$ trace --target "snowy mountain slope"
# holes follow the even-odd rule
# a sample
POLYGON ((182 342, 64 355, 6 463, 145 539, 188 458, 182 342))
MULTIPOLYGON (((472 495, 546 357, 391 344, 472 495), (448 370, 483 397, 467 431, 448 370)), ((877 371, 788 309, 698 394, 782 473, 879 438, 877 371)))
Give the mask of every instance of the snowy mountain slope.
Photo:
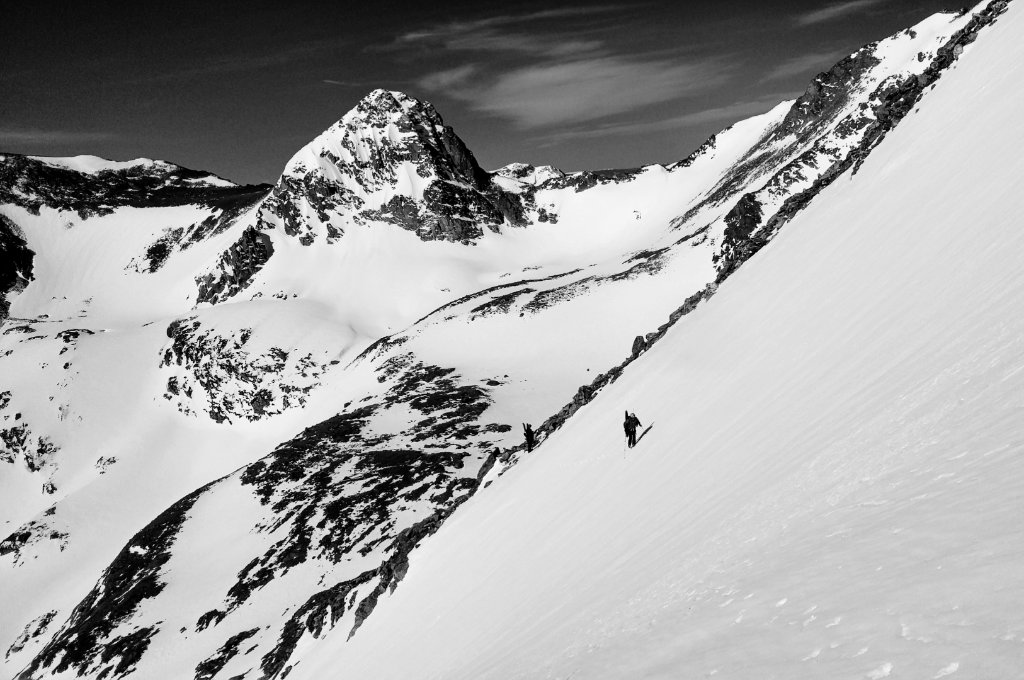
POLYGON ((1020 99, 1005 96, 1022 77, 1024 14, 1016 5, 979 44, 970 47, 937 91, 868 158, 857 175, 837 180, 767 249, 722 285, 712 302, 692 313, 532 456, 466 505, 412 556, 409 575, 346 646, 315 648, 290 677, 454 678, 603 677, 1014 677, 1024 665, 1021 493, 1024 391, 1022 237, 1013 209, 1024 164, 1010 149, 1022 148, 1020 99), (651 429, 635 451, 622 451, 619 421, 624 408, 634 409, 651 429))
MULTIPOLYGON (((57 230, 68 211, 3 207, 42 263, 55 262, 16 298, 2 340, 11 350, 0 367, 13 388, 0 418, 47 441, 47 463, 33 470, 21 452, 3 478, 10 536, 3 544, 5 604, 0 637, 10 640, 5 666, 32 676, 139 672, 144 677, 281 675, 323 637, 338 641, 357 628, 405 575, 410 551, 481 485, 520 457, 518 422, 537 422, 591 399, 593 390, 577 390, 628 353, 633 337, 683 315, 728 271, 717 265, 730 227, 727 217, 744 195, 797 166, 838 173, 807 154, 850 130, 849 111, 885 101, 873 87, 895 72, 914 83, 950 39, 973 40, 972 16, 945 15, 867 50, 888 55, 854 78, 843 107, 823 107, 816 91, 718 135, 690 158, 673 166, 571 174, 514 165, 487 176, 428 105, 380 90, 294 158, 272 194, 254 190, 231 209, 128 207, 57 230), (88 289, 98 303, 81 312, 61 297, 88 289), (454 187, 442 203, 429 201, 429 188, 438 184, 454 187), (885 47, 895 42, 925 55, 913 58, 885 47), (780 133, 797 111, 800 133, 780 133), (61 239, 83 227, 95 238, 61 239)), ((556 416, 539 429, 545 437, 565 420, 556 416)))

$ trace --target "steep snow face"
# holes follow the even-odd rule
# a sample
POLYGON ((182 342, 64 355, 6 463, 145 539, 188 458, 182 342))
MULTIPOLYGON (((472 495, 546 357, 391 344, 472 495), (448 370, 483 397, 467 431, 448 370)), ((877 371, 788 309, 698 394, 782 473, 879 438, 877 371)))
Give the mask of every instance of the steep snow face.
POLYGON ((89 156, 49 159, 7 154, 0 161, 0 203, 3 207, 0 241, 13 258, 0 263, 1 320, 29 279, 38 281, 17 303, 14 315, 24 318, 65 318, 85 314, 84 307, 91 307, 94 323, 117 323, 104 317, 151 316, 156 310, 189 309, 195 296, 190 274, 213 255, 202 247, 226 230, 267 191, 263 186, 238 186, 214 176, 161 161, 142 159, 123 163, 109 162, 89 156), (15 286, 7 263, 13 263, 23 281, 15 286), (161 270, 173 254, 181 254, 167 270, 161 270))
MULTIPOLYGON (((716 301, 715 287, 830 185, 847 176, 919 102, 928 107, 928 89, 997 11, 943 17, 909 39, 934 55, 895 51, 815 80, 829 86, 722 131, 688 158, 667 166, 572 173, 520 165, 485 174, 428 104, 379 90, 297 155, 275 187, 206 188, 187 201, 111 205, 107 189, 76 192, 92 207, 80 214, 74 200, 34 207, 18 196, 0 206, 12 249, 32 266, 0 271, 12 283, 11 316, 0 333, 0 437, 5 445, 0 483, 2 598, 0 637, 10 675, 45 676, 233 677, 245 673, 277 678, 304 666, 311 650, 359 639, 380 604, 402 591, 415 549, 487 483, 489 494, 532 458, 523 450, 520 422, 531 422, 542 443, 653 353, 672 325, 716 301), (825 155, 850 129, 858 141, 825 155), (879 89, 882 65, 900 84, 879 89), (760 192, 772 181, 772 203, 760 192)), ((138 197, 148 178, 124 192, 138 197)), ((45 191, 66 196, 59 181, 45 191)))
POLYGON ((683 216, 683 222, 709 223, 713 233, 721 233, 722 247, 715 260, 721 281, 774 237, 779 228, 834 179, 851 168, 855 172, 860 160, 917 104, 925 90, 962 51, 998 11, 980 4, 974 13, 939 14, 878 43, 869 44, 817 76, 791 108, 782 123, 751 148, 731 172, 683 216))
POLYGON ((289 677, 460 678, 787 677, 1011 677, 1024 665, 1021 499, 1024 391, 1022 236, 1014 209, 1024 162, 1009 150, 1024 147, 1021 100, 1011 94, 1024 75, 1024 8, 1015 5, 977 44, 970 45, 923 105, 885 138, 854 175, 839 178, 789 224, 781 236, 726 281, 711 302, 700 306, 535 453, 466 504, 410 558, 409 575, 345 646, 315 648, 289 677), (635 410, 647 428, 636 450, 623 449, 619 424, 624 409, 635 410))

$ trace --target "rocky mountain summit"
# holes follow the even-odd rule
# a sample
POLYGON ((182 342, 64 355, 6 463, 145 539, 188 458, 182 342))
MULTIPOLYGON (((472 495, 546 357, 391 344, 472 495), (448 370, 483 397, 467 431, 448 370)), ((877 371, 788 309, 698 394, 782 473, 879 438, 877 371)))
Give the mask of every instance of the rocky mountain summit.
POLYGON ((261 204, 252 224, 222 257, 216 269, 198 280, 200 302, 217 302, 240 291, 273 254, 273 244, 264 233, 277 230, 306 247, 318 242, 334 244, 350 229, 377 223, 391 224, 415 233, 420 239, 472 243, 486 230, 496 231, 502 226, 525 226, 524 207, 517 194, 505 191, 477 162, 472 153, 429 103, 418 101, 402 93, 376 90, 363 99, 354 109, 291 158, 281 177, 261 204))
POLYGON ((409 229, 425 240, 445 240, 468 243, 482 235, 481 227, 495 231, 503 224, 521 226, 525 224, 519 202, 491 180, 491 176, 480 167, 472 153, 430 104, 413 99, 403 93, 376 90, 363 99, 356 107, 292 158, 259 215, 261 228, 268 229, 276 217, 286 233, 308 246, 318 237, 330 241, 341 237, 346 226, 376 220, 409 229), (332 224, 331 217, 341 218, 341 224, 332 224))
POLYGON ((0 163, 0 585, 6 607, 0 616, 0 652, 11 677, 281 678, 303 673, 307 660, 357 639, 416 564, 417 549, 493 485, 508 484, 518 469, 635 367, 658 356, 658 344, 696 311, 715 305, 733 274, 773 242, 792 218, 851 177, 902 121, 942 86, 946 73, 1008 8, 997 0, 961 14, 943 14, 856 52, 817 76, 802 97, 719 132, 687 158, 666 166, 568 173, 518 162, 488 173, 432 106, 402 93, 376 90, 293 157, 274 186, 244 186, 158 161, 129 162, 4 156, 0 163), (540 449, 526 450, 521 424, 533 423, 540 449))

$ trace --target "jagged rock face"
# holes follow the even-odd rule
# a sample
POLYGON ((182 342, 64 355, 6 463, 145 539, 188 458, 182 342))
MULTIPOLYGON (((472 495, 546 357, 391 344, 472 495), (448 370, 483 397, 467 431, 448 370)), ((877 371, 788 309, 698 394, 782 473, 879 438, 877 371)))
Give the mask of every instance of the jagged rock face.
POLYGON ((269 260, 274 251, 272 241, 268 235, 250 226, 244 230, 236 242, 220 255, 217 265, 209 272, 196 278, 198 292, 197 303, 214 302, 229 298, 249 285, 253 278, 269 260))
POLYGON ((762 220, 763 214, 762 208, 754 194, 745 194, 725 217, 726 225, 719 269, 719 279, 723 280, 766 243, 764 239, 751 236, 762 220))
POLYGON ((806 130, 808 126, 821 125, 838 113, 849 99, 853 90, 866 71, 880 62, 873 52, 877 43, 865 47, 848 56, 836 64, 829 70, 818 74, 810 84, 803 95, 796 100, 779 129, 779 135, 798 134, 806 130))
MULTIPOLYGON (((805 94, 796 101, 782 123, 761 145, 762 151, 753 153, 727 182, 719 186, 709 202, 720 200, 754 177, 779 156, 779 142, 789 136, 808 147, 793 159, 765 177, 757 190, 742 195, 725 216, 726 227, 721 248, 716 257, 719 283, 768 243, 785 223, 838 177, 851 168, 855 172, 869 152, 919 102, 925 91, 977 36, 978 30, 992 23, 1006 8, 1006 2, 996 1, 972 16, 968 23, 931 52, 918 52, 917 64, 880 78, 873 70, 882 63, 876 55, 880 43, 873 43, 841 61, 829 71, 818 75, 805 94), (866 89, 869 93, 859 101, 852 96, 866 89)), ((909 29, 887 40, 916 40, 916 33, 909 29)))
POLYGON ((33 262, 34 252, 28 248, 27 243, 20 228, 7 218, 0 214, 0 324, 7 318, 10 308, 10 302, 8 298, 21 291, 32 280, 33 262))
POLYGON ((324 348, 320 356, 272 347, 263 352, 247 346, 252 330, 244 329, 238 333, 218 333, 216 329, 204 328, 199 320, 193 317, 172 322, 166 331, 170 341, 163 351, 160 366, 168 376, 163 397, 175 405, 180 413, 194 416, 203 415, 218 423, 241 420, 254 421, 304 406, 309 392, 317 386, 329 363, 324 348))
MULTIPOLYGON (((348 228, 391 224, 414 233, 423 241, 446 241, 471 244, 483 235, 485 229, 497 232, 502 225, 524 226, 530 198, 504 189, 479 164, 466 146, 431 105, 397 92, 376 90, 292 158, 277 183, 261 203, 251 225, 210 270, 196 279, 199 303, 214 303, 228 299, 249 286, 254 276, 274 255, 271 239, 264 235, 276 230, 306 246, 338 243, 348 228)), ((160 241, 151 248, 151 261, 158 261, 164 247, 160 241)))
POLYGON ((318 237, 332 243, 342 236, 346 225, 379 221, 393 224, 412 231, 425 240, 444 240, 468 243, 481 236, 483 227, 495 230, 503 224, 521 225, 523 214, 515 196, 504 192, 477 163, 471 151, 431 106, 400 93, 377 90, 365 98, 349 113, 294 157, 260 211, 259 224, 263 230, 279 223, 285 233, 310 246, 318 237))

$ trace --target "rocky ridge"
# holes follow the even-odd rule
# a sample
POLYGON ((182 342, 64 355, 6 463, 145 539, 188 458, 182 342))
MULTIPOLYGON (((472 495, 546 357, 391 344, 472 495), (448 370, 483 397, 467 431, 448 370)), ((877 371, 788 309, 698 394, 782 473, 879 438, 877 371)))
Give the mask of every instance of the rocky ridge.
MULTIPOLYGON (((431 324, 468 321, 494 315, 539 314, 603 286, 659 274, 677 252, 721 239, 716 278, 721 283, 775 234, 789 205, 812 199, 824 182, 849 169, 881 139, 872 121, 896 122, 916 101, 910 81, 932 83, 937 74, 926 69, 951 55, 1006 6, 998 1, 989 5, 974 28, 943 44, 934 59, 919 72, 874 84, 866 101, 849 95, 874 77, 874 46, 818 79, 777 126, 718 185, 674 223, 685 235, 629 255, 616 273, 594 274, 581 269, 517 279, 453 301, 420 320, 412 330, 379 340, 348 368, 370 374, 379 388, 352 397, 335 416, 305 429, 258 461, 185 497, 132 538, 68 619, 50 617, 29 622, 33 637, 50 640, 33 656, 24 679, 62 671, 99 677, 120 677, 132 672, 158 640, 180 634, 201 638, 214 653, 197 662, 194 677, 207 678, 258 669, 259 678, 284 677, 294 665, 301 642, 320 639, 335 627, 351 637, 384 594, 394 589, 409 567, 409 553, 465 500, 526 454, 510 424, 485 421, 503 381, 424 361, 414 350, 417 329, 431 324), (240 490, 262 509, 254 525, 239 527, 260 537, 262 547, 220 584, 219 599, 183 607, 180 621, 156 620, 145 605, 159 596, 171 578, 165 567, 187 527, 220 519, 203 513, 203 503, 230 488, 240 490), (281 611, 272 593, 284 583, 300 594, 281 611), (255 608, 265 613, 257 628, 242 614, 255 608), (393 430, 382 424, 405 420, 409 425, 393 430)), ((204 281, 214 292, 201 300, 215 304, 241 290, 272 254, 271 233, 279 231, 307 247, 343 240, 342 224, 332 222, 333 234, 303 192, 313 189, 318 202, 330 168, 360 167, 357 186, 343 179, 339 183, 362 202, 349 228, 387 220, 379 210, 395 200, 391 191, 411 176, 393 170, 427 163, 429 184, 458 182, 469 197, 463 207, 480 218, 479 233, 513 223, 496 206, 501 222, 478 203, 504 178, 521 184, 499 189, 539 223, 545 191, 587 192, 608 184, 639 181, 645 169, 566 175, 522 165, 480 179, 471 154, 460 152, 452 139, 439 159, 410 142, 381 152, 360 136, 345 150, 360 162, 335 160, 315 171, 301 163, 285 172, 303 177, 257 207, 262 223, 244 226, 249 241, 220 263, 227 283, 216 289, 216 277, 204 281), (379 158, 400 159, 389 166, 379 158)), ((166 392, 181 410, 195 406, 188 391, 232 396, 204 414, 247 419, 258 403, 271 414, 289 405, 257 396, 268 357, 247 356, 245 339, 207 333, 188 318, 170 324, 162 368, 183 372, 166 392)), ((716 280, 687 294, 659 329, 637 338, 625 360, 576 390, 568 403, 537 428, 541 441, 617 377, 672 325, 716 293, 716 280)), ((377 126, 402 116, 387 99, 384 114, 369 108, 358 113, 377 126)), ((448 233, 411 219, 420 238, 462 241, 448 233)), ((416 129, 433 140, 431 149, 445 149, 442 130, 427 116, 432 128, 416 129)), ((713 137, 695 156, 671 169, 684 169, 716 149, 713 137)), ((340 201, 323 209, 329 222, 349 208, 340 201)), ((406 112, 401 97, 391 97, 406 112)))
POLYGON ((44 207, 59 211, 74 212, 82 219, 92 216, 109 214, 119 207, 151 207, 193 204, 221 207, 266 192, 266 185, 239 186, 207 173, 186 168, 162 161, 143 162, 113 169, 101 169, 89 172, 27 155, 0 153, 0 204, 17 205, 36 215, 44 207))
MULTIPOLYGON (((965 25, 932 50, 918 52, 916 63, 903 70, 880 77, 875 71, 881 62, 876 56, 878 42, 864 47, 816 77, 806 91, 794 104, 783 123, 752 156, 743 172, 752 174, 765 165, 764 158, 773 156, 769 149, 788 136, 795 136, 797 140, 814 140, 808 148, 773 174, 759 189, 743 194, 726 215, 724 239, 717 261, 720 282, 771 240, 785 223, 826 187, 851 168, 854 173, 867 155, 917 104, 925 93, 963 52, 963 48, 977 38, 978 32, 1007 10, 1007 2, 996 0, 972 15, 965 25), (853 100, 849 93, 866 90, 871 93, 862 101, 853 100), (825 126, 831 128, 828 134, 816 134, 825 126)), ((911 28, 888 40, 912 40, 918 37, 911 28)), ((720 186, 708 201, 712 203, 726 195, 724 189, 733 185, 720 186)))

